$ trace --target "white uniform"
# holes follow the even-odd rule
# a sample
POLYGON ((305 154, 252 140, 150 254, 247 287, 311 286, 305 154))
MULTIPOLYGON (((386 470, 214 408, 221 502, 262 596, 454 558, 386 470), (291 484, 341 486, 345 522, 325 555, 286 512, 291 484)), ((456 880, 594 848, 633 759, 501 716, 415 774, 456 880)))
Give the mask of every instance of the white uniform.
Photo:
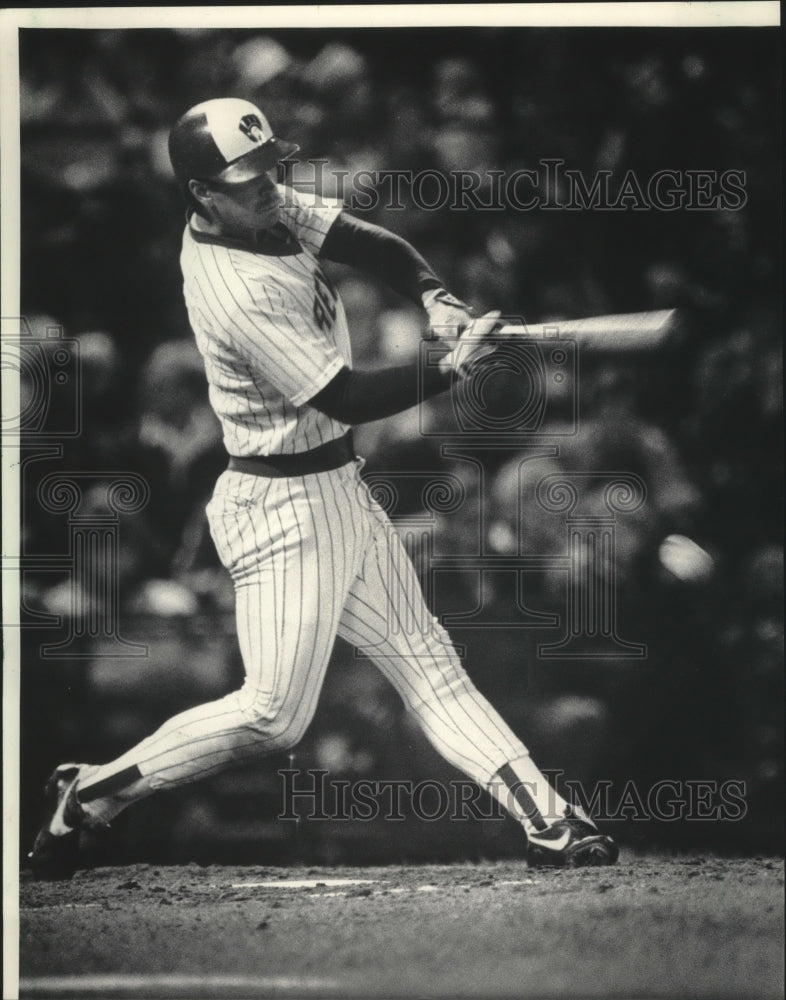
POLYGON ((186 305, 198 347, 204 358, 211 403, 222 424, 226 449, 230 455, 243 456, 304 452, 346 433, 347 427, 305 404, 336 375, 343 365, 351 366, 351 346, 344 308, 315 256, 340 208, 309 208, 302 196, 282 187, 281 217, 302 248, 283 246, 279 255, 250 253, 186 228, 181 257, 186 305))
MULTIPOLYGON (((240 691, 180 714, 118 760, 85 774, 79 784, 80 799, 91 816, 108 820, 123 807, 159 788, 191 782, 233 764, 297 744, 311 721, 337 633, 368 655, 395 687, 435 747, 450 762, 487 788, 502 766, 519 761, 515 771, 525 780, 532 772, 526 748, 466 676, 447 634, 426 608, 415 570, 388 518, 361 481, 359 459, 332 471, 276 478, 228 470, 220 476, 207 511, 212 538, 236 588, 238 637, 247 676, 240 691), (130 767, 142 775, 125 788, 98 799, 90 795, 91 786, 110 787, 114 776, 130 767), (429 623, 412 632, 412 623, 429 623)), ((282 219, 300 245, 274 254, 259 253, 186 229, 181 259, 188 312, 206 368, 212 404, 222 424, 227 450, 235 456, 300 453, 344 435, 348 428, 306 404, 352 358, 344 310, 316 256, 338 208, 314 208, 287 189, 282 219)))

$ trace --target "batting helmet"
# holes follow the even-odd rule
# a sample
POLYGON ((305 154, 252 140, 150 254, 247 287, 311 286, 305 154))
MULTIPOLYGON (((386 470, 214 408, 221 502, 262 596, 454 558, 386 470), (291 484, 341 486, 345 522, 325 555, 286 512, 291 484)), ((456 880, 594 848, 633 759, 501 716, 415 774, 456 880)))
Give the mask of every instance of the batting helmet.
POLYGON ((175 123, 169 135, 169 155, 177 180, 186 188, 190 179, 238 184, 260 176, 300 148, 297 144, 275 137, 267 120, 259 108, 249 101, 233 98, 221 98, 207 101, 194 106, 175 123))

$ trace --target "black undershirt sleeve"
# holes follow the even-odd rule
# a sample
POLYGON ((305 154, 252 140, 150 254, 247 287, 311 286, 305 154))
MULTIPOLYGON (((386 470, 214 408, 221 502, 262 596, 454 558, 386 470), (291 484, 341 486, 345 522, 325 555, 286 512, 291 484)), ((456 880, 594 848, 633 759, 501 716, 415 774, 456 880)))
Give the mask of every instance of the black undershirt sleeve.
POLYGON ((359 424, 384 418, 403 411, 450 388, 454 376, 450 373, 444 373, 435 367, 424 368, 419 384, 419 361, 406 365, 385 368, 375 371, 354 371, 344 366, 338 373, 322 390, 309 400, 309 404, 334 419, 347 424, 359 424))
POLYGON ((320 250, 320 257, 339 263, 351 265, 380 279, 395 291, 421 306, 421 294, 429 289, 444 287, 442 283, 425 260, 407 241, 383 228, 342 213, 336 219, 327 233, 320 250))
MULTIPOLYGON (((419 377, 420 361, 373 371, 355 371, 345 367, 318 393, 309 401, 310 405, 333 418, 347 424, 358 424, 385 418, 405 410, 450 388, 454 376, 435 367, 425 367, 419 377)), ((351 265, 383 281, 394 290, 420 305, 423 291, 444 287, 426 261, 407 241, 383 228, 341 213, 330 228, 320 250, 320 257, 339 263, 351 265)))

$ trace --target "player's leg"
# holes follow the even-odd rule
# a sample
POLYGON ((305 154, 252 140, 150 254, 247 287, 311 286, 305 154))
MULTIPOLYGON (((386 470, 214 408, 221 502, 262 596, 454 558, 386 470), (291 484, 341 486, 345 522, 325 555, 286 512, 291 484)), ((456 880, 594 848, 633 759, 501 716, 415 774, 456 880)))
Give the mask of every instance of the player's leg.
MULTIPOLYGON (((504 778, 532 783, 534 795, 541 800, 541 814, 552 820, 564 804, 531 761, 527 748, 470 680, 446 632, 426 606, 414 567, 390 522, 378 522, 360 576, 350 590, 339 627, 339 633, 372 659, 398 690, 408 708, 440 754, 507 803, 508 795, 504 778)), ((519 818, 529 822, 525 811, 519 818)))
MULTIPOLYGON (((265 479, 231 473, 224 476, 209 507, 211 529, 221 558, 235 579, 238 638, 247 676, 241 690, 177 715, 122 756, 104 766, 83 766, 74 774, 71 765, 65 765, 53 819, 55 836, 68 830, 68 799, 72 817, 90 825, 107 823, 124 808, 159 789, 177 787, 203 778, 232 765, 297 744, 313 716, 332 647, 345 594, 356 571, 361 547, 353 541, 354 523, 349 502, 324 502, 332 497, 332 485, 315 476, 295 480, 265 479)), ((53 833, 51 822, 42 832, 53 833)))
POLYGON ((468 677, 445 630, 427 609, 414 567, 390 521, 380 510, 373 511, 374 528, 361 573, 349 592, 338 632, 374 661, 395 687, 433 745, 447 760, 487 789, 520 821, 529 839, 531 858, 545 864, 551 856, 558 863, 609 863, 616 859, 616 851, 608 837, 602 837, 584 815, 579 816, 548 781, 532 759, 526 747, 468 677), (541 839, 545 844, 543 857, 536 857, 541 839), (565 828, 566 822, 577 828, 572 832, 565 828), (583 855, 575 847, 581 840, 583 855))

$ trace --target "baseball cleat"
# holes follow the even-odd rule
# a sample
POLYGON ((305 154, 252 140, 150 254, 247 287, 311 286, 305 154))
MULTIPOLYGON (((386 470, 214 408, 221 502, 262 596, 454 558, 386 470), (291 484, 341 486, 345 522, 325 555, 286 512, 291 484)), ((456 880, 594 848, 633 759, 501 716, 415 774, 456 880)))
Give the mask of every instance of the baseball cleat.
POLYGON ((79 836, 84 817, 82 810, 76 798, 76 784, 84 765, 69 763, 59 765, 51 774, 45 786, 46 811, 44 821, 36 837, 32 850, 28 856, 34 877, 39 880, 58 880, 71 878, 78 866, 79 836))
POLYGON ((527 861, 530 866, 575 867, 605 866, 614 864, 617 860, 619 853, 617 846, 611 838, 600 833, 592 822, 572 815, 557 821, 542 831, 529 836, 527 861))

